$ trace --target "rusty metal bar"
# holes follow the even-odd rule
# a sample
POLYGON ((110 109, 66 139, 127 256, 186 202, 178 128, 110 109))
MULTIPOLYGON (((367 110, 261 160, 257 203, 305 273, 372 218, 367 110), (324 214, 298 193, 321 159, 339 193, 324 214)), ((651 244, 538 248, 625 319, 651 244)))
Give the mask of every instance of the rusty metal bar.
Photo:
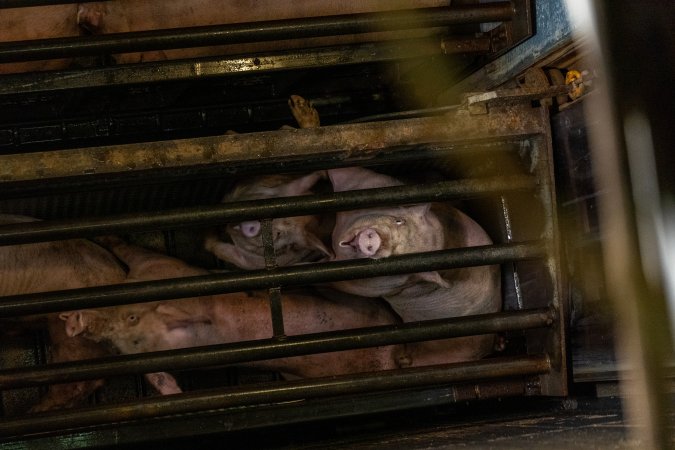
POLYGON ((464 363, 459 363, 427 367, 375 372, 371 373, 264 384, 250 387, 211 390, 144 400, 107 407, 97 407, 63 411, 0 421, 0 436, 16 436, 133 420, 138 420, 201 411, 265 403, 265 404, 303 399, 433 385, 438 385, 499 378, 542 374, 550 371, 550 363, 546 354, 514 357, 496 358, 464 363))
POLYGON ((426 185, 410 185, 332 193, 310 196, 286 197, 235 202, 217 205, 186 208, 155 212, 83 219, 9 224, 0 226, 0 245, 10 245, 41 241, 65 239, 79 237, 91 237, 114 233, 119 234, 157 229, 191 227, 221 223, 234 223, 253 219, 287 217, 341 210, 360 209, 368 207, 420 203, 432 201, 441 201, 499 193, 510 190, 526 190, 536 187, 536 178, 529 176, 509 176, 478 179, 440 182, 426 185))
POLYGON ((472 116, 459 113, 441 117, 430 117, 303 129, 273 131, 143 143, 0 156, 0 183, 77 176, 88 176, 144 170, 211 166, 219 164, 223 167, 245 161, 264 159, 269 162, 281 163, 320 157, 322 161, 338 161, 344 165, 354 160, 362 165, 365 159, 376 156, 384 150, 433 143, 465 143, 473 139, 502 141, 511 138, 524 138, 545 132, 545 126, 536 110, 528 105, 508 105, 490 114, 472 116))
POLYGON ((386 12, 353 14, 233 24, 145 31, 89 36, 85 39, 73 37, 17 42, 0 43, 0 63, 70 57, 195 47, 259 42, 289 39, 365 33, 376 31, 392 31, 422 28, 444 27, 457 24, 511 21, 516 13, 513 5, 508 1, 480 5, 424 8, 386 12))
POLYGON ((251 72, 272 72, 282 70, 291 70, 341 66, 353 64, 399 61, 407 59, 429 57, 442 54, 437 41, 426 39, 408 39, 404 41, 369 43, 275 52, 268 52, 249 56, 245 55, 212 57, 186 60, 174 60, 89 68, 85 70, 72 70, 3 75, 0 85, 0 95, 9 94, 69 89, 193 79, 241 74, 251 72))
POLYGON ((522 243, 490 245, 393 256, 380 259, 361 259, 286 267, 270 270, 263 269, 238 273, 216 274, 175 279, 128 283, 121 285, 106 286, 3 297, 0 306, 0 318, 31 314, 36 314, 146 302, 272 288, 308 285, 342 280, 368 278, 380 276, 422 272, 463 267, 500 264, 506 261, 542 258, 545 254, 545 241, 530 241, 522 243))
POLYGON ((547 327, 556 319, 553 309, 533 309, 436 320, 331 332, 318 333, 286 337, 282 340, 269 339, 149 353, 111 357, 92 360, 52 364, 41 366, 0 370, 0 390, 76 381, 132 373, 139 374, 170 370, 181 370, 200 367, 241 364, 254 361, 311 354, 439 339, 547 327))

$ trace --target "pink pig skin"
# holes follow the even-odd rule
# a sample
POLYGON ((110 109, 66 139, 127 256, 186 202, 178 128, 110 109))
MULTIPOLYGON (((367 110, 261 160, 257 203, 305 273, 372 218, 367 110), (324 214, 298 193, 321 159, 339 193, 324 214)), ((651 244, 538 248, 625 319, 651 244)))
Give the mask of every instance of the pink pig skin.
MULTIPOLYGON (((491 240, 479 225, 459 210, 443 204, 418 205, 339 212, 336 216, 336 223, 333 233, 333 245, 336 260, 360 258, 379 258, 393 255, 492 244, 491 240)), ((496 312, 501 309, 501 296, 499 270, 498 266, 481 266, 451 270, 339 282, 332 284, 335 288, 354 294, 369 297, 383 297, 405 322, 427 320, 496 312)), ((477 359, 489 353, 493 347, 493 336, 478 336, 415 344, 409 347, 414 357, 413 363, 423 365, 447 361, 451 354, 457 361, 477 359)), ((398 179, 358 167, 327 170, 335 191, 343 191, 403 185, 398 179)))
MULTIPOLYGON (((92 242, 80 239, 10 246, 0 246, 0 295, 13 295, 34 293, 120 283, 126 278, 126 274, 120 264, 111 254, 92 242)), ((94 342, 81 338, 71 338, 67 336, 57 314, 50 314, 46 317, 51 346, 51 362, 62 362, 99 357, 110 354, 107 348, 94 342)), ((81 382, 52 385, 39 404, 33 407, 31 411, 41 411, 74 406, 82 401, 98 387, 103 384, 103 380, 90 380, 81 382)), ((30 218, 21 216, 0 215, 0 223, 7 224, 34 221, 30 218)), ((31 322, 40 320, 36 317, 25 319, 31 322)), ((21 326, 30 325, 18 319, 21 326)))
MULTIPOLYGON (((69 336, 83 336, 96 342, 110 342, 123 353, 136 353, 268 338, 272 338, 272 330, 268 297, 260 293, 235 293, 212 296, 67 312, 60 315, 69 336)), ((398 319, 384 305, 373 299, 349 299, 331 300, 304 293, 284 293, 282 300, 286 335, 293 335, 396 323, 398 319)), ((401 346, 381 347, 278 359, 252 364, 257 367, 275 370, 294 377, 312 377, 395 368, 409 360, 401 346)), ((136 281, 207 274, 205 270, 189 266, 178 260, 127 244, 117 238, 107 238, 101 242, 130 267, 128 281, 136 281)), ((156 385, 161 393, 175 392, 156 385)), ((170 375, 164 374, 163 382, 172 379, 170 375)))
MULTIPOLYGON (((344 14, 393 10, 420 7, 449 6, 450 0, 363 0, 356 2, 349 0, 295 0, 291 2, 280 2, 276 0, 144 0, 117 0, 113 2, 96 2, 79 4, 78 23, 84 28, 96 34, 105 34, 149 30, 265 21, 344 14)), ((377 32, 344 36, 278 40, 266 42, 248 43, 186 49, 172 49, 115 55, 116 61, 121 64, 165 59, 192 58, 215 55, 250 54, 263 51, 289 50, 294 48, 338 45, 382 39, 383 35, 392 36, 392 32, 377 32)), ((395 35, 401 38, 413 36, 428 35, 428 31, 408 30, 395 35)))
MULTIPOLYGON (((273 240, 277 266, 285 266, 332 257, 332 252, 326 248, 319 235, 328 234, 323 232, 325 225, 318 216, 311 215, 272 219, 273 240)), ((232 243, 224 242, 217 230, 213 230, 205 236, 204 247, 218 258, 244 269, 261 269, 266 267, 262 237, 262 229, 261 222, 257 220, 250 220, 237 224, 227 224, 221 231, 230 236, 232 243)), ((326 175, 322 170, 298 177, 279 175, 271 175, 261 176, 241 182, 224 198, 223 202, 310 195, 315 184, 326 175)), ((311 128, 320 126, 319 114, 309 101, 298 95, 291 95, 288 101, 289 107, 300 128, 311 128)))
MULTIPOLYGON (((277 218, 272 221, 274 246, 278 266, 285 266, 312 261, 332 255, 318 236, 320 225, 318 216, 297 216, 286 218, 277 218)), ((211 233, 206 236, 204 244, 205 248, 221 260, 229 262, 243 269, 260 269, 265 267, 264 249, 262 242, 261 223, 255 219, 237 224, 227 224, 223 229, 231 238, 232 244, 222 241, 217 233, 211 233)), ((297 178, 280 175, 271 175, 256 177, 240 184, 225 198, 223 202, 268 198, 310 195, 311 189, 322 176, 322 172, 316 172, 297 178)))
MULTIPOLYGON (((22 8, 1 9, 0 14, 0 43, 11 41, 20 41, 40 39, 78 36, 81 31, 77 23, 77 11, 78 7, 75 3, 67 5, 56 5, 22 8)), ((45 61, 35 61, 0 64, 0 74, 50 70, 66 69, 73 59, 53 59, 45 61)))

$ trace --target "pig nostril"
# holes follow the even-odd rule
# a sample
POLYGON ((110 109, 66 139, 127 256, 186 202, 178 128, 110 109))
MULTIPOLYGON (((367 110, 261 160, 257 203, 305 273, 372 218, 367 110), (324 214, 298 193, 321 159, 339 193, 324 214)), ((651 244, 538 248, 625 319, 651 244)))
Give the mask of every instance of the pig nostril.
POLYGON ((360 233, 357 238, 358 248, 363 255, 368 256, 372 256, 376 254, 379 249, 381 245, 381 239, 379 235, 375 230, 371 229, 367 229, 360 233))
POLYGON ((247 221, 241 223, 240 226, 242 234, 246 237, 255 237, 259 234, 261 229, 261 225, 259 221, 247 221))

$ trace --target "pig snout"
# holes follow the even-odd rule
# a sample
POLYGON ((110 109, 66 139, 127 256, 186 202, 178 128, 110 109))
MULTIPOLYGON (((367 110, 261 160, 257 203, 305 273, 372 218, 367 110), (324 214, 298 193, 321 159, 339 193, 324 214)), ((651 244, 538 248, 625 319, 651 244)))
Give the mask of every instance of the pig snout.
POLYGON ((243 222, 234 228, 240 230, 244 236, 249 238, 258 236, 261 230, 261 223, 256 220, 252 221, 247 221, 243 222))
POLYGON ((380 236, 377 231, 371 228, 369 228, 359 232, 350 242, 342 241, 338 244, 342 247, 351 246, 356 252, 368 257, 375 255, 381 246, 382 241, 380 236))

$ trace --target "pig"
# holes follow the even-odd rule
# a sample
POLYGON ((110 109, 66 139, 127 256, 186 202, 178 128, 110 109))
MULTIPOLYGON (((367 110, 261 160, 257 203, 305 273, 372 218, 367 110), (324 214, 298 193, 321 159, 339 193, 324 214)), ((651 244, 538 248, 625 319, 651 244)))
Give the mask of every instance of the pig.
MULTIPOLYGON (((273 337, 268 297, 255 292, 226 294, 66 312, 60 314, 68 336, 86 338, 95 342, 110 343, 123 354, 129 354, 269 338, 273 337)), ((388 307, 373 299, 350 299, 330 300, 311 293, 291 292, 282 295, 283 315, 286 334, 292 335, 398 323, 398 319, 388 307)), ((402 345, 380 347, 277 359, 249 364, 254 367, 278 371, 290 377, 315 377, 394 368, 404 365, 408 358, 402 345)), ((190 266, 179 260, 131 245, 116 237, 107 237, 102 243, 130 268, 127 282, 208 274, 206 270, 190 266)), ((162 394, 178 393, 180 389, 172 376, 166 373, 154 373, 146 378, 162 394)))
MULTIPOLYGON (((328 249, 319 236, 321 228, 319 217, 314 215, 285 218, 277 218, 272 221, 274 245, 277 265, 284 266, 313 261, 332 256, 332 252, 328 249)), ((249 220, 238 224, 227 224, 222 231, 230 237, 232 243, 222 242, 218 231, 211 231, 205 236, 204 247, 218 258, 244 269, 260 269, 266 267, 262 237, 261 222, 257 220, 249 220)), ((325 175, 323 171, 318 171, 297 178, 284 175, 273 175, 259 176, 240 183, 224 198, 222 202, 282 197, 310 195, 312 187, 325 175)), ((320 122, 317 111, 310 103, 300 96, 292 95, 289 100, 289 106, 300 127, 305 128, 318 127, 320 122)))
MULTIPOLYGON (((110 253, 91 241, 83 239, 73 239, 61 241, 7 246, 0 246, 0 295, 16 295, 87 287, 120 283, 126 279, 126 272, 117 259, 110 253)), ((62 362, 99 357, 110 354, 108 347, 80 337, 74 338, 67 337, 57 313, 40 317, 34 316, 30 318, 13 320, 24 322, 23 326, 33 326, 46 322, 51 344, 51 362, 62 362)), ((103 380, 89 380, 80 382, 54 385, 50 386, 46 395, 31 409, 35 412, 75 406, 103 384, 103 380)), ((23 216, 9 215, 0 215, 0 224, 20 223, 34 221, 35 219, 23 216)))
MULTIPOLYGON (((30 40, 79 36, 82 31, 77 22, 77 13, 78 7, 75 3, 67 5, 55 5, 32 7, 3 9, 0 15, 0 43, 15 41, 26 41, 30 40)), ((9 63, 0 64, 0 74, 65 69, 73 62, 72 58, 62 58, 43 61, 36 61, 9 63)))
MULTIPOLYGON (((334 15, 397 10, 409 8, 448 6, 451 0, 364 0, 357 2, 342 0, 296 0, 282 4, 278 0, 232 1, 192 0, 147 0, 142 2, 134 0, 118 0, 114 2, 90 2, 80 4, 77 13, 79 26, 95 34, 102 34, 225 24, 230 24, 334 15)), ((273 40, 269 41, 183 49, 156 50, 114 55, 116 62, 120 64, 221 55, 245 54, 331 45, 342 45, 351 43, 396 38, 400 39, 430 35, 431 31, 417 29, 394 32, 377 32, 342 36, 273 40)))
MULTIPOLYGON (((381 258, 394 255, 492 244, 489 236, 479 225, 465 214, 449 205, 427 203, 422 204, 340 212, 336 214, 332 243, 335 255, 334 260, 345 260, 359 258, 381 258)), ((343 291, 362 296, 384 298, 404 322, 428 320, 496 312, 502 309, 499 266, 480 266, 467 268, 336 282, 331 285, 343 291)), ((476 336, 440 341, 411 344, 416 364, 424 365, 447 361, 451 354, 458 361, 479 359, 492 351, 493 336, 476 336)), ((360 167, 327 170, 328 176, 336 192, 403 185, 398 179, 360 167)))

